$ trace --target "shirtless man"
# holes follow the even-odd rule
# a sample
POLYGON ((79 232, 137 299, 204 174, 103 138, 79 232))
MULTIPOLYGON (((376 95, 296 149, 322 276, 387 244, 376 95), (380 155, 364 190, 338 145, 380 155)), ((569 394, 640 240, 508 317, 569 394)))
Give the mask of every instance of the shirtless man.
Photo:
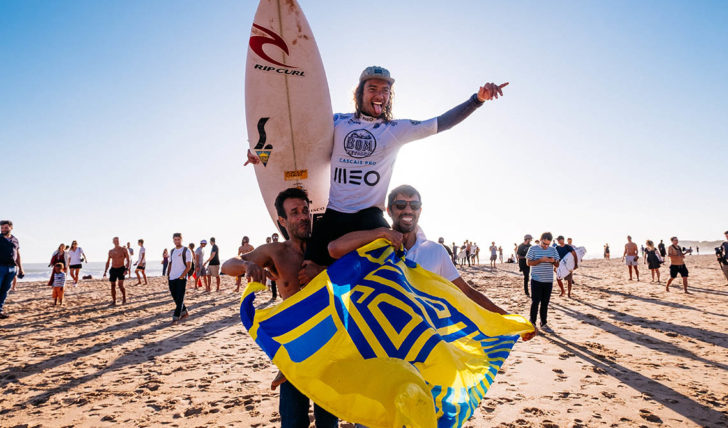
POLYGON ((125 289, 123 284, 125 276, 129 271, 130 261, 129 253, 127 248, 119 246, 119 237, 114 237, 113 240, 114 247, 109 251, 104 273, 102 277, 106 277, 108 271, 111 288, 112 305, 116 305, 116 284, 118 280, 118 286, 122 294, 122 304, 126 303, 125 289), (108 269, 111 262, 111 270, 108 269))
POLYGON ((636 244, 632 242, 631 236, 627 236, 628 241, 625 245, 625 248, 622 259, 626 264, 628 268, 629 272, 629 278, 630 282, 633 279, 632 274, 632 270, 633 266, 637 277, 637 281, 639 281, 638 261, 638 248, 636 244))
POLYGON ((671 263, 670 268, 670 278, 666 284, 666 291, 669 291, 669 286, 679 273, 682 279, 685 294, 690 294, 688 290, 688 270, 684 261, 686 252, 678 245, 678 237, 672 237, 671 239, 672 245, 668 249, 668 254, 671 263))
MULTIPOLYGON (((254 250, 254 248, 249 242, 249 236, 243 236, 241 245, 238 249, 238 256, 241 256, 254 250)), ((240 289, 242 276, 238 276, 236 279, 236 287, 235 292, 239 292, 240 289)))
MULTIPOLYGON (((267 275, 277 280, 281 297, 285 300, 301 289, 299 274, 304 258, 305 249, 311 234, 312 219, 310 214, 308 197, 305 191, 297 188, 290 188, 278 194, 275 202, 279 224, 287 230, 290 239, 283 242, 273 242, 262 245, 250 252, 228 260, 222 266, 222 272, 227 275, 236 276, 245 275, 248 280, 264 283, 267 275)), ((309 399, 279 374, 271 385, 274 390, 280 384, 279 413, 281 417, 281 426, 287 426, 294 422, 305 421, 308 425, 308 413, 309 399)), ((315 404, 314 411, 317 427, 338 427, 338 419, 315 404)))

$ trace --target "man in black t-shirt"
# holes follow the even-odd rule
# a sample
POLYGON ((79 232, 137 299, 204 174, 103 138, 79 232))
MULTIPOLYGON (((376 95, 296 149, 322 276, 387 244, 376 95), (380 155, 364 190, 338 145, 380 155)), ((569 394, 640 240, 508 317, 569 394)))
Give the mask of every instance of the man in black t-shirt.
POLYGON ((207 275, 210 277, 216 277, 216 291, 220 292, 220 277, 219 273, 220 267, 219 250, 214 237, 210 237, 210 242, 212 247, 209 258, 205 263, 207 267, 207 275))
POLYGON ((519 270, 523 273, 524 281, 524 290, 526 295, 530 297, 529 290, 529 282, 530 268, 526 262, 526 256, 531 245, 532 236, 529 234, 524 235, 524 242, 518 246, 516 255, 518 262, 519 266, 519 270))

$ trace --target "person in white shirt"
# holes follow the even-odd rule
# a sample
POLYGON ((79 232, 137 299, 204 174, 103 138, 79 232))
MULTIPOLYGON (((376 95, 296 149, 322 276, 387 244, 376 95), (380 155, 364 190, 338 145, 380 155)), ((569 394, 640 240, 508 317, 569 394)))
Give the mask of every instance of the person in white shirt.
POLYGON ((139 239, 138 242, 139 247, 138 258, 137 262, 135 263, 136 267, 135 271, 138 281, 135 285, 141 285, 141 281, 140 272, 144 279, 144 285, 148 284, 146 275, 145 270, 146 263, 144 243, 144 239, 139 239))
MULTIPOLYGON (((403 247, 406 251, 406 258, 415 262, 425 269, 435 273, 452 282, 469 298, 474 302, 489 311, 504 315, 508 313, 494 303, 482 293, 474 289, 461 277, 448 254, 440 244, 427 239, 418 222, 422 207, 421 197, 419 193, 414 187, 407 185, 402 185, 392 190, 389 195, 387 211, 393 222, 393 229, 381 228, 373 230, 351 232, 331 242, 328 246, 329 254, 335 259, 340 258, 346 254, 379 238, 388 239, 395 248, 403 247)), ((523 336, 523 340, 530 340, 536 332, 523 336)))
MULTIPOLYGON (((500 84, 487 83, 464 102, 441 115, 424 121, 392 118, 393 79, 387 69, 377 66, 369 66, 361 73, 355 93, 355 113, 334 114, 334 143, 331 160, 331 175, 328 205, 323 217, 315 223, 311 239, 307 247, 302 278, 310 279, 333 262, 327 251, 327 244, 351 231, 376 229, 389 226, 383 214, 387 192, 399 149, 407 143, 427 137, 451 128, 465 119, 486 101, 503 95, 502 89, 509 83, 500 84)), ((259 163, 259 159, 249 151, 247 163, 259 163)))
POLYGON ((185 292, 186 290, 187 274, 191 267, 193 253, 186 247, 182 246, 182 237, 181 233, 173 233, 173 240, 175 245, 170 254, 170 263, 168 271, 168 280, 170 292, 175 303, 175 307, 172 324, 176 324, 181 320, 189 316, 188 311, 184 303, 185 292))
POLYGON ((78 244, 75 239, 67 252, 70 274, 73 280, 73 286, 76 287, 79 281, 79 272, 82 267, 82 262, 86 261, 87 263, 87 258, 82 249, 78 244))

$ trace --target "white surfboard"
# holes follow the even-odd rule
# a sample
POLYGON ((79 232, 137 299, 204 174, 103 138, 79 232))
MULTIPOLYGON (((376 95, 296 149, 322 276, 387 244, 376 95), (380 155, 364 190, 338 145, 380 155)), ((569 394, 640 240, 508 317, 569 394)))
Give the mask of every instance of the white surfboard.
MULTIPOLYGON (((569 275, 574 269, 575 264, 573 256, 570 251, 560 262, 559 266, 557 269, 557 278, 562 279, 569 275)), ((585 247, 577 247, 574 249, 580 264, 583 258, 586 253, 585 247)))
POLYGON ((295 0, 261 0, 254 19, 247 54, 245 84, 246 120, 250 150, 260 158, 261 162, 254 166, 261 193, 271 218, 277 225, 277 217, 274 202, 278 193, 289 187, 298 187, 307 190, 311 202, 310 208, 313 214, 322 214, 327 206, 330 176, 330 161, 333 145, 333 116, 327 80, 320 55, 313 34, 303 13, 295 0))

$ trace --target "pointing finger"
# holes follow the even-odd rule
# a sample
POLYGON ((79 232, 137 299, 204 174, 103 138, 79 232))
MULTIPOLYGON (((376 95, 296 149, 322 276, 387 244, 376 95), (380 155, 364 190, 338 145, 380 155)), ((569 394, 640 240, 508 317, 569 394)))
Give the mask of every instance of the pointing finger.
POLYGON ((503 88, 509 85, 509 82, 506 82, 500 85, 499 84, 499 88, 503 88))

